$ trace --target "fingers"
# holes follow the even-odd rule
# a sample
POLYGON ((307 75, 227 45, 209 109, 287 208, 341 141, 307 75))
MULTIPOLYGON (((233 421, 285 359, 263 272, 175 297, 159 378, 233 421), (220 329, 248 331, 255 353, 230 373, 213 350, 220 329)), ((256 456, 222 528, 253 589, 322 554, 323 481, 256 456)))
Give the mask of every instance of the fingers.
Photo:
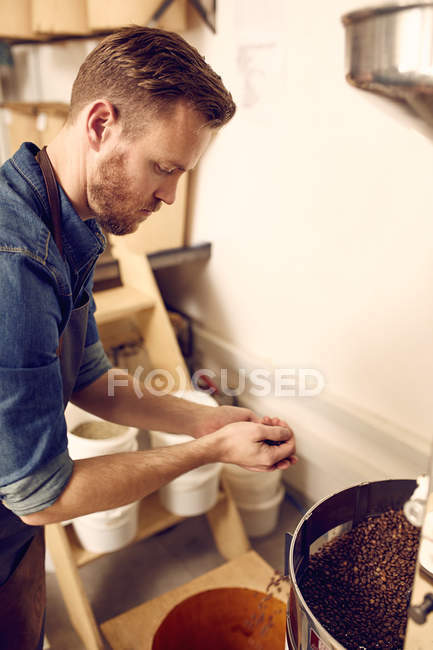
POLYGON ((278 425, 265 425, 258 428, 258 433, 262 438, 262 439, 267 441, 271 444, 279 443, 294 439, 294 433, 288 425, 284 426, 278 425))
POLYGON ((286 469, 291 466, 290 460, 288 459, 283 459, 272 466, 272 470, 282 470, 286 469))
POLYGON ((259 418, 255 413, 251 411, 248 418, 251 422, 259 424, 263 423, 262 420, 262 418, 259 418))
POLYGON ((289 427, 288 423, 282 420, 277 417, 272 418, 268 416, 264 416, 260 421, 262 424, 274 426, 283 426, 281 427, 289 428, 289 427))
MULTIPOLYGON (((268 445, 281 447, 284 443, 289 442, 292 444, 291 451, 285 450, 286 452, 284 457, 276 461, 273 465, 273 469, 285 469, 297 463, 299 459, 293 454, 296 450, 293 431, 286 422, 277 417, 272 417, 266 416, 262 418, 261 423, 272 428, 267 430, 267 436, 264 442, 268 445)), ((280 449, 279 452, 284 451, 280 449)))
POLYGON ((294 443, 291 441, 287 441, 278 446, 266 446, 266 448, 262 450, 265 458, 269 467, 273 467, 278 466, 278 468, 281 468, 280 463, 283 463, 285 468, 292 464, 291 458, 294 454, 294 443), (286 462, 290 464, 286 465, 286 462))
POLYGON ((215 438, 221 446, 219 453, 219 460, 236 464, 254 471, 271 471, 277 469, 286 469, 297 462, 295 438, 293 432, 287 424, 282 422, 279 418, 262 418, 260 423, 248 422, 237 422, 224 426, 215 433, 215 438))
POLYGON ((295 456, 296 448, 295 440, 293 432, 289 427, 285 428, 281 426, 269 425, 265 425, 264 431, 266 438, 262 439, 263 450, 267 457, 269 466, 279 469, 284 469, 297 462, 297 457, 295 456))
POLYGON ((297 456, 293 455, 288 458, 282 459, 284 460, 279 461, 273 465, 273 469, 286 469, 291 466, 295 465, 298 461, 299 460, 297 456))

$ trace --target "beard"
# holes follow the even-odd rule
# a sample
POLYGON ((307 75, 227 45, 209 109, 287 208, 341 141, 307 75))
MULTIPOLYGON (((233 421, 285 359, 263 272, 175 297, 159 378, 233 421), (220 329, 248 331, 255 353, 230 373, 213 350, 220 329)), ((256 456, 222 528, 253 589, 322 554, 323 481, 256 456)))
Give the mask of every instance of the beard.
POLYGON ((141 210, 156 211, 160 208, 161 202, 152 198, 146 202, 139 193, 133 193, 129 190, 130 180, 126 171, 126 153, 117 153, 100 163, 88 185, 87 192, 87 201, 89 209, 92 215, 104 230, 115 235, 123 235, 133 233, 148 216, 141 210))

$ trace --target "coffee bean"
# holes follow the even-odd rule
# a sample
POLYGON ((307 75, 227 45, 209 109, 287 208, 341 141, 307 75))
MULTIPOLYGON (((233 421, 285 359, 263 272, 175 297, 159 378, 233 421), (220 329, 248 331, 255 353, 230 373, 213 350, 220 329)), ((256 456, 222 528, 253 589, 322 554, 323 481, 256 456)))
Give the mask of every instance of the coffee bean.
POLYGON ((308 607, 329 633, 348 650, 357 650, 361 648, 389 650, 403 650, 407 612, 415 571, 420 531, 409 523, 401 510, 388 510, 380 515, 368 517, 353 529, 323 545, 317 552, 310 557, 309 564, 300 582, 300 588, 308 607))

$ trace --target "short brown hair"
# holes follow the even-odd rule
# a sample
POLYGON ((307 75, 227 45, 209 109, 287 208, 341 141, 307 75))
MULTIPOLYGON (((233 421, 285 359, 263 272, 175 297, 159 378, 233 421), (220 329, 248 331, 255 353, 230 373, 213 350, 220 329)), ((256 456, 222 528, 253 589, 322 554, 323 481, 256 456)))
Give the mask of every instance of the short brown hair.
POLYGON ((232 118, 236 109, 233 99, 220 78, 205 61, 204 57, 178 34, 154 28, 132 26, 126 27, 103 39, 86 58, 80 68, 72 89, 70 111, 70 120, 74 120, 77 114, 89 103, 99 98, 105 98, 113 104, 126 131, 137 119, 137 114, 142 119, 144 109, 168 113, 179 99, 185 100, 204 116, 207 126, 214 128, 222 126, 232 118))

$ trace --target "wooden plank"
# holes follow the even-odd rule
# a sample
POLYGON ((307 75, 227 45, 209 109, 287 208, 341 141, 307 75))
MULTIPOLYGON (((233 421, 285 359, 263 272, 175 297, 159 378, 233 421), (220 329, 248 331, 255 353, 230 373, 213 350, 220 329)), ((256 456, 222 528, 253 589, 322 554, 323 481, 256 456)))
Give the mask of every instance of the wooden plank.
MULTIPOLYGON (((229 587, 244 587, 264 592, 274 574, 274 571, 255 551, 251 551, 161 596, 128 611, 102 624, 100 629, 112 647, 118 650, 151 650, 153 637, 160 624, 171 609, 186 598, 202 591, 214 588, 229 587)), ((286 593, 273 596, 286 603, 286 593)))
POLYGON ((56 570, 56 575, 69 615, 72 624, 87 650, 102 650, 104 644, 89 603, 72 553, 68 543, 66 529, 60 524, 52 524, 45 527, 47 547, 56 570))
POLYGON ((147 321, 144 317, 145 315, 149 316, 149 310, 144 314, 140 314, 141 318, 136 314, 128 318, 121 318, 112 322, 102 323, 98 322, 98 329, 100 338, 104 348, 108 352, 110 349, 126 345, 138 345, 143 343, 145 332, 145 325, 147 321))
POLYGON ((9 109, 28 114, 36 114, 39 112, 53 113, 62 115, 66 117, 69 110, 69 104, 58 102, 20 102, 0 102, 0 108, 9 108, 9 109))
POLYGON ((251 547, 242 522, 240 515, 231 494, 228 483, 222 476, 221 481, 226 497, 225 499, 218 502, 214 508, 206 513, 209 524, 211 528, 216 545, 222 556, 227 560, 231 560, 246 553, 251 547))
MULTIPOLYGON (((159 500, 158 493, 156 492, 141 500, 139 512, 139 522, 137 534, 131 544, 133 544, 173 525, 180 522, 183 518, 172 514, 163 508, 159 500)), ((80 543, 75 533, 72 525, 67 525, 66 530, 71 551, 77 566, 82 566, 106 553, 94 553, 83 548, 80 543)))
POLYGON ((98 325, 114 321, 140 311, 144 311, 152 309, 155 304, 155 300, 151 297, 130 286, 123 286, 103 291, 95 292, 94 297, 97 309, 95 316, 98 325))
POLYGON ((107 0, 103 3, 99 0, 87 0, 89 30, 116 30, 125 25, 133 24, 155 26, 174 31, 183 31, 186 27, 186 5, 185 0, 175 0, 159 15, 158 11, 162 4, 162 0, 126 0, 122 2, 115 0, 107 0), (157 13, 157 21, 152 19, 157 13))
MULTIPOLYGON (((182 521, 185 518, 169 512, 161 505, 157 491, 142 500, 140 504, 138 529, 136 537, 132 540, 131 545, 140 540, 145 539, 182 521)), ((94 553, 83 548, 81 545, 71 524, 64 527, 65 529, 70 549, 74 560, 78 567, 82 566, 92 561, 106 553, 94 553)), ((224 502, 226 496, 220 491, 217 503, 224 502)))
POLYGON ((156 270, 198 261, 206 261, 210 259, 211 253, 211 242, 206 242, 190 246, 167 249, 146 254, 153 270, 156 270))
POLYGON ((154 297, 155 304, 148 321, 143 336, 152 366, 156 369, 162 369, 168 371, 172 379, 171 390, 191 389, 191 381, 189 372, 182 354, 151 268, 148 260, 145 255, 135 253, 130 250, 124 237, 117 237, 114 241, 111 236, 112 252, 114 257, 118 259, 122 283, 126 286, 154 297))
POLYGON ((86 0, 69 0, 67 3, 62 0, 32 0, 32 24, 33 32, 45 34, 59 34, 63 35, 74 34, 88 34, 87 11, 86 0))
POLYGON ((0 4, 0 39, 4 39, 33 37, 31 19, 31 0, 3 0, 0 4))

